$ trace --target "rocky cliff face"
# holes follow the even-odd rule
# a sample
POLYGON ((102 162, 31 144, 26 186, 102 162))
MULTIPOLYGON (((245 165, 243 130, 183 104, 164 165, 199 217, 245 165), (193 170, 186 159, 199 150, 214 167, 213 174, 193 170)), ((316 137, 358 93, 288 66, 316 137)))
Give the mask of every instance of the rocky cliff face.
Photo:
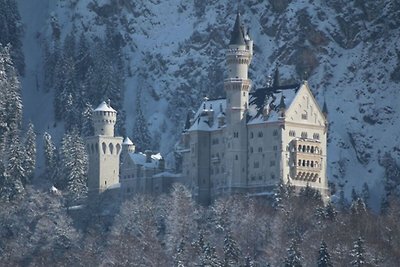
MULTIPOLYGON (((281 83, 304 79, 308 80, 320 104, 326 99, 329 111, 330 128, 329 133, 329 179, 350 192, 353 186, 357 189, 366 181, 373 194, 379 195, 383 189, 382 181, 387 175, 385 160, 388 155, 396 162, 400 158, 399 126, 400 51, 396 48, 400 34, 400 4, 395 1, 356 0, 350 1, 337 0, 277 1, 250 0, 240 6, 244 23, 248 26, 255 45, 255 53, 250 75, 256 88, 265 85, 276 66, 280 65, 281 83)), ((126 86, 124 107, 126 111, 128 134, 132 128, 135 115, 134 103, 139 89, 150 130, 160 141, 160 148, 163 153, 170 151, 178 138, 188 110, 196 109, 205 94, 210 97, 223 96, 224 53, 238 6, 231 1, 139 0, 76 0, 72 1, 60 1, 52 8, 43 43, 54 37, 53 21, 58 20, 61 40, 73 29, 91 38, 104 34, 106 26, 112 24, 119 33, 126 63, 126 86)))

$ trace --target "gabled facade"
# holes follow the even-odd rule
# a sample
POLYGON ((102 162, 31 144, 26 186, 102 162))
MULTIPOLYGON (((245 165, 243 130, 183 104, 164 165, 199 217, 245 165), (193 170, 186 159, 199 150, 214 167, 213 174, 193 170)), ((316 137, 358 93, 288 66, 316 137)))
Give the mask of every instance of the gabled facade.
POLYGON ((182 156, 182 175, 198 201, 206 204, 219 195, 235 193, 268 194, 274 186, 281 182, 291 184, 298 187, 310 186, 319 190, 325 197, 328 193, 328 184, 326 176, 327 122, 326 114, 322 112, 307 83, 289 86, 280 86, 276 84, 270 87, 251 92, 251 81, 248 77, 248 68, 253 55, 253 42, 241 26, 240 17, 238 13, 226 55, 227 75, 224 84, 227 99, 205 100, 182 134, 181 150, 182 156))

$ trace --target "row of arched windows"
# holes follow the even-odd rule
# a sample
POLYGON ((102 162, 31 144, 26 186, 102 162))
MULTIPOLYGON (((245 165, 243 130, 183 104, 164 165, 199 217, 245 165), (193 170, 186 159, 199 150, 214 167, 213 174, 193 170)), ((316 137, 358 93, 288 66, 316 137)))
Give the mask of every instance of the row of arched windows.
POLYGON ((318 161, 308 160, 303 160, 299 159, 298 162, 298 166, 301 167, 306 167, 317 168, 319 167, 319 163, 318 161))
MULTIPOLYGON (((101 150, 103 154, 107 154, 108 153, 112 155, 114 154, 115 151, 116 155, 120 154, 121 146, 122 145, 118 144, 114 146, 114 144, 110 143, 107 145, 104 141, 101 145, 101 150)), ((93 144, 89 145, 88 143, 87 147, 87 151, 92 154, 98 154, 99 152, 99 148, 97 144, 93 144)))
POLYGON ((318 182, 321 183, 321 178, 317 176, 319 175, 317 173, 301 172, 299 172, 294 179, 296 180, 300 180, 312 182, 316 182, 318 178, 318 182))
POLYGON ((318 148, 320 147, 315 146, 305 145, 298 145, 297 150, 299 152, 305 153, 320 154, 321 152, 322 151, 318 148))

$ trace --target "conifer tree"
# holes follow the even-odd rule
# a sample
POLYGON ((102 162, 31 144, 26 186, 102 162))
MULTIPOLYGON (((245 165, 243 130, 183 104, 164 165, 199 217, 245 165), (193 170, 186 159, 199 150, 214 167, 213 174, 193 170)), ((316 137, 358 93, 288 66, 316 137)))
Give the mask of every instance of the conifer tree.
POLYGON ((284 261, 284 266, 287 267, 301 267, 302 265, 302 257, 298 247, 298 240, 294 238, 295 239, 292 239, 289 247, 287 250, 287 256, 284 261))
POLYGON ((317 266, 320 267, 332 267, 333 265, 331 261, 330 255, 328 251, 326 243, 323 241, 322 240, 318 255, 317 262, 317 266))
POLYGON ((10 55, 12 60, 15 64, 19 75, 24 75, 24 69, 25 65, 24 60, 24 55, 22 49, 22 45, 21 38, 23 34, 23 29, 19 12, 16 1, 14 0, 0 0, 0 44, 6 45, 10 44, 12 48, 10 55))
POLYGON ((64 178, 61 186, 65 186, 68 192, 68 198, 71 203, 75 203, 86 197, 87 191, 87 178, 88 158, 84 144, 82 139, 75 130, 70 133, 66 133, 62 141, 62 146, 61 151, 62 155, 63 171, 64 178))
POLYGON ((25 184, 29 183, 33 178, 35 169, 36 161, 36 135, 34 131, 34 127, 32 123, 28 123, 28 129, 25 136, 24 145, 25 150, 23 162, 23 165, 26 171, 26 179, 22 182, 25 184))
POLYGON ((138 151, 144 151, 151 148, 151 143, 152 143, 150 134, 148 129, 147 122, 147 121, 142 111, 141 104, 141 95, 140 90, 136 98, 136 117, 134 126, 133 131, 133 137, 135 142, 137 146, 138 151))
POLYGON ((45 132, 43 137, 44 149, 45 169, 45 173, 46 177, 54 181, 53 179, 55 178, 57 171, 57 153, 56 148, 49 133, 45 132))
POLYGON ((230 231, 228 230, 225 236, 224 243, 224 266, 237 266, 239 261, 240 255, 240 251, 239 247, 237 243, 232 236, 230 231))
POLYGON ((350 254, 352 258, 351 265, 352 266, 358 267, 363 266, 366 264, 365 257, 364 253, 365 253, 364 245, 364 241, 361 236, 356 239, 353 244, 353 249, 352 249, 350 254))
POLYGON ((20 84, 18 79, 18 75, 15 69, 12 61, 10 55, 10 46, 2 47, 0 43, 0 83, 2 94, 3 99, 2 102, 2 107, 0 110, 2 113, 2 119, 1 123, 5 125, 8 131, 15 135, 20 132, 22 121, 22 101, 20 84))
POLYGON ((362 191, 361 195, 366 206, 368 207, 368 203, 370 196, 369 187, 367 183, 366 182, 363 184, 362 191))
POLYGON ((23 152, 21 148, 20 140, 16 135, 11 141, 8 153, 7 166, 3 173, 2 177, 1 188, 1 194, 3 199, 7 199, 9 200, 15 198, 24 192, 24 189, 22 181, 26 180, 25 179, 26 172, 23 165, 23 152))
POLYGON ((82 119, 81 130, 82 136, 86 137, 87 136, 92 136, 94 133, 94 131, 92 119, 93 110, 92 106, 88 103, 86 103, 85 107, 82 113, 82 119))

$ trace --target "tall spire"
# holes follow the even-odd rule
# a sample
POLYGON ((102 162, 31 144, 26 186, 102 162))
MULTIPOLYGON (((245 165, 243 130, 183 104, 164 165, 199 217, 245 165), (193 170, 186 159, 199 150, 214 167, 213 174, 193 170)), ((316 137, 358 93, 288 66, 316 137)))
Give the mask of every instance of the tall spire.
POLYGON ((231 37, 229 45, 246 45, 244 38, 243 30, 242 28, 240 16, 240 14, 238 11, 236 18, 236 19, 233 30, 232 29, 231 37))
POLYGON ((328 110, 325 98, 324 100, 322 112, 326 118, 328 115, 328 110))

